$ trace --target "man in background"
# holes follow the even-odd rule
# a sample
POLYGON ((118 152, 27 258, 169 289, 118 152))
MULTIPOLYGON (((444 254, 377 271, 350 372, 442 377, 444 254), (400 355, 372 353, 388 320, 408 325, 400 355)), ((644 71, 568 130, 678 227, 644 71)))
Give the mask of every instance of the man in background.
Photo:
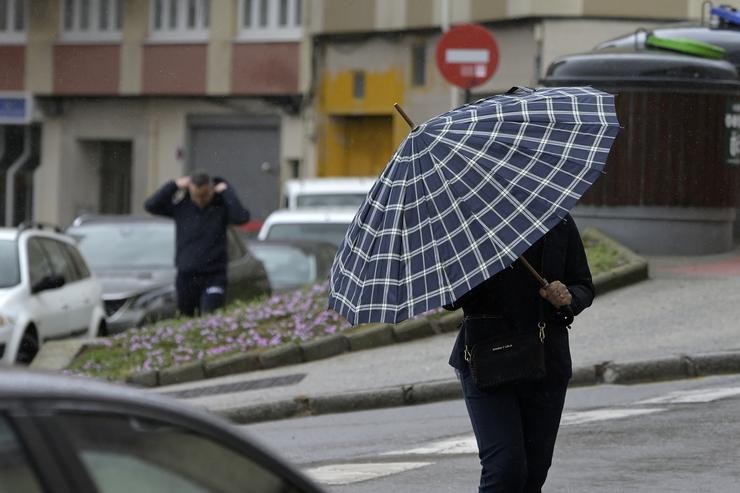
POLYGON ((211 312, 224 306, 227 280, 227 228, 229 224, 241 224, 247 222, 250 216, 226 181, 212 178, 204 171, 197 171, 190 175, 167 182, 145 202, 144 207, 149 213, 173 218, 176 226, 176 255, 175 262, 177 270, 176 284, 178 309, 183 315, 192 316, 211 312))

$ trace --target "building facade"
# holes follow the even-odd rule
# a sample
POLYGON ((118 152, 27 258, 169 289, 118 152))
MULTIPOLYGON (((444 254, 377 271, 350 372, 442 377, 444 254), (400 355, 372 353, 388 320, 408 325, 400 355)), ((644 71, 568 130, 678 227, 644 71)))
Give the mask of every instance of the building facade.
POLYGON ((278 206, 279 181, 299 168, 303 153, 301 111, 306 84, 301 73, 303 41, 303 2, 299 0, 12 0, 0 3, 0 94, 16 105, 12 95, 29 98, 25 117, 16 126, 8 119, 0 129, 0 150, 6 224, 14 224, 29 218, 65 225, 83 213, 139 213, 145 197, 165 180, 178 177, 198 167, 230 180, 258 220, 278 206))
POLYGON ((65 225, 83 213, 141 213, 144 198, 164 181, 201 167, 232 182, 257 221, 279 206, 280 182, 289 177, 377 175, 410 129, 392 108, 398 102, 414 121, 421 121, 461 103, 464 95, 444 81, 435 64, 435 48, 445 28, 462 23, 480 23, 496 37, 499 49, 498 69, 488 82, 472 90, 472 97, 503 92, 516 85, 537 85, 549 63, 560 55, 590 50, 597 43, 638 29, 702 16, 702 0, 425 0, 11 0, 0 2, 0 209, 7 225, 32 219, 65 225))
POLYGON ((316 144, 306 166, 320 176, 349 175, 377 175, 408 131, 408 125, 394 112, 393 103, 399 103, 414 121, 422 121, 463 102, 461 90, 451 89, 436 67, 435 48, 444 30, 451 25, 470 23, 482 24, 496 37, 499 50, 498 68, 490 81, 472 90, 472 98, 503 92, 517 85, 537 85, 551 61, 562 55, 590 50, 598 43, 623 34, 664 23, 701 17, 703 2, 692 0, 664 0, 655 2, 594 0, 311 0, 308 28, 313 45, 313 74, 310 137, 316 144))

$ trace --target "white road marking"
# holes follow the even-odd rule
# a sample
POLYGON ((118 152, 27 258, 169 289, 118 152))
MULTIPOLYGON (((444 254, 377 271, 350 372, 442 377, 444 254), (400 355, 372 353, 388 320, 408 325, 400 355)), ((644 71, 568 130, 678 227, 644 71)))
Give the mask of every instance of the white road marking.
POLYGON ((421 447, 407 450, 388 452, 380 455, 441 455, 464 454, 478 454, 478 450, 477 443, 474 436, 466 435, 433 442, 432 442, 421 447))
POLYGON ((427 466, 431 464, 430 462, 400 462, 398 463, 374 463, 344 464, 328 465, 310 469, 304 470, 307 475, 315 481, 327 485, 345 485, 353 483, 375 479, 427 466))
POLYGON ((629 417, 654 413, 666 410, 662 408, 647 408, 645 409, 600 409, 588 411, 570 412, 564 413, 561 419, 561 426, 574 425, 599 421, 624 418, 629 417))
MULTIPOLYGON (((465 435, 427 443, 421 447, 404 450, 398 450, 384 453, 380 456, 417 455, 435 455, 478 454, 478 447, 474 436, 465 435)), ((654 413, 664 411, 664 408, 649 408, 645 409, 602 409, 587 411, 564 412, 561 421, 561 425, 574 425, 598 421, 617 419, 654 413)))
POLYGON ((636 404, 670 404, 693 403, 706 403, 734 396, 740 395, 740 387, 733 387, 731 388, 720 388, 679 391, 673 392, 663 396, 637 402, 636 404))

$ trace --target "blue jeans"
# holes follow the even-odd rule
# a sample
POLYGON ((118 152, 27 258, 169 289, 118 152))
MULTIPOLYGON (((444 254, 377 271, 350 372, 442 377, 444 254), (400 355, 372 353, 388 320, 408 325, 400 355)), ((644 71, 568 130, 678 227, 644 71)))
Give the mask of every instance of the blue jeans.
POLYGON ((484 391, 477 388, 469 371, 458 372, 462 385, 464 397, 477 442, 482 469, 479 489, 479 493, 498 492, 540 492, 550 466, 567 388, 567 381, 526 383, 484 391))

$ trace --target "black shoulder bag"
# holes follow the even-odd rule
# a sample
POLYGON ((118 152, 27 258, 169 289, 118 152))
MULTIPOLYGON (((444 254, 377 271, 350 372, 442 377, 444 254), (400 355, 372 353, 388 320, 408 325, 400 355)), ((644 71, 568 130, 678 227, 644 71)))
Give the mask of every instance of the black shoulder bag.
POLYGON ((519 327, 503 316, 470 316, 464 318, 463 323, 465 347, 463 356, 468 363, 474 381, 477 387, 482 390, 498 387, 505 384, 539 380, 545 376, 544 342, 546 325, 543 319, 541 301, 539 303, 540 321, 537 327, 519 327))

